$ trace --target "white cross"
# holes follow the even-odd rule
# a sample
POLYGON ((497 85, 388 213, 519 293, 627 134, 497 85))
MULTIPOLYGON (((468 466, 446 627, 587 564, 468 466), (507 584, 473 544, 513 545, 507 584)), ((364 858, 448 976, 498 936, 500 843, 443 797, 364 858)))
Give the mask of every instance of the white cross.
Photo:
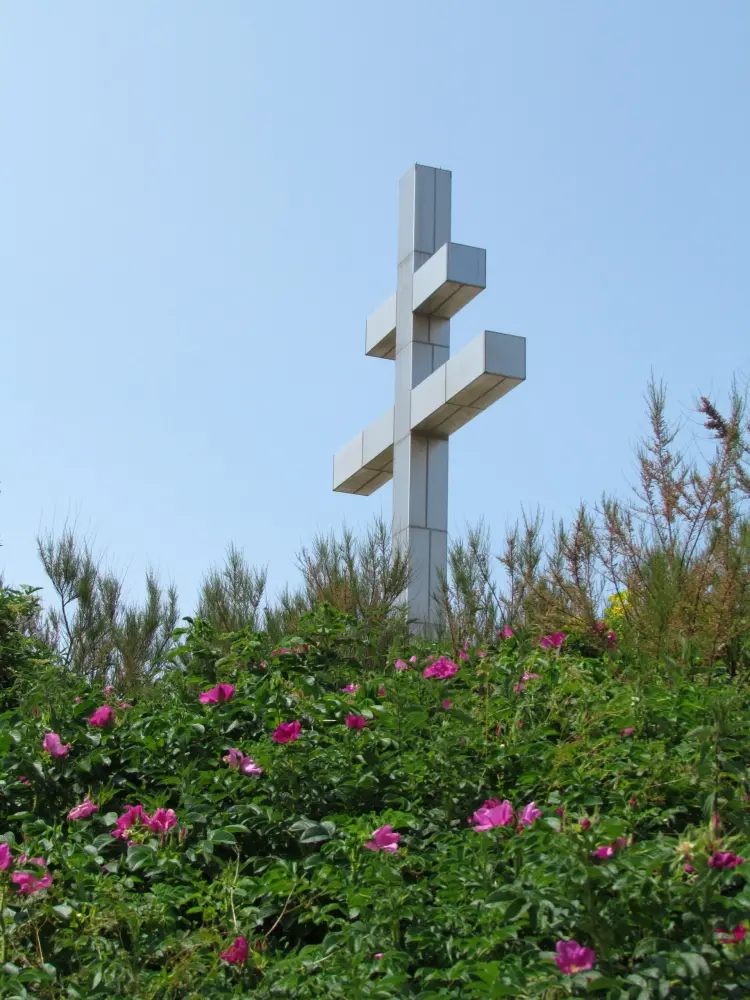
POLYGON ((486 287, 486 250, 451 242, 451 171, 416 164, 400 180, 397 291, 366 321, 366 355, 395 360, 395 405, 356 436, 334 457, 333 490, 368 496, 393 477, 393 541, 408 554, 411 575, 404 597, 414 629, 430 635, 438 620, 437 594, 440 574, 447 569, 448 485, 449 436, 526 378, 525 338, 486 330, 450 359, 450 318, 486 287))

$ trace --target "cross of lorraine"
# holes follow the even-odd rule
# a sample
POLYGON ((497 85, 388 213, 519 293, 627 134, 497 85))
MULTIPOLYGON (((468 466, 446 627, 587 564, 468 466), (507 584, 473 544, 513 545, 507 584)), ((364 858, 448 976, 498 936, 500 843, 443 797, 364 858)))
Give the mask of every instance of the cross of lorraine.
POLYGON ((367 496, 393 478, 393 543, 407 555, 411 574, 403 599, 413 631, 432 636, 439 622, 438 592, 448 562, 448 437, 526 378, 526 338, 485 330, 451 359, 450 354, 450 319, 486 287, 486 250, 451 242, 451 171, 415 164, 400 180, 399 191, 397 291, 366 320, 365 354, 395 361, 395 404, 334 455, 333 490, 367 496))

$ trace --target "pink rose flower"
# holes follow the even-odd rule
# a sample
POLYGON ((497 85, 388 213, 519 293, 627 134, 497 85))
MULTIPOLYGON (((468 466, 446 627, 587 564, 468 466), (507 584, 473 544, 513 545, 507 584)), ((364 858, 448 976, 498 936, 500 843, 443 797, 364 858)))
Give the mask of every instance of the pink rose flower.
POLYGON ((536 802, 532 801, 521 810, 518 819, 520 828, 531 826, 537 818, 541 817, 542 813, 535 805, 536 802))
POLYGON ((67 820, 72 821, 88 818, 99 810, 99 806, 94 804, 87 796, 82 803, 72 808, 67 815, 67 820))
POLYGON ((459 666, 451 661, 447 656, 440 656, 435 662, 425 668, 423 674, 423 678, 436 677, 440 679, 445 679, 455 675, 459 668, 459 666))
POLYGON ((223 758, 232 768, 236 768, 244 775, 249 776, 264 774, 264 769, 258 765, 252 758, 246 755, 237 748, 230 748, 227 755, 223 758))
POLYGON ((201 693, 199 699, 202 704, 216 704, 229 701, 233 696, 235 689, 233 685, 229 684, 218 684, 213 688, 201 693))
POLYGON ((634 727, 627 727, 620 731, 620 736, 627 737, 633 734, 635 730, 634 727))
POLYGON ((361 729, 367 727, 368 723, 365 717, 353 714, 348 714, 345 719, 346 726, 351 729, 361 729))
POLYGON ((340 690, 344 692, 351 693, 356 693, 360 688, 360 684, 350 683, 340 690))
POLYGON ((730 932, 721 928, 717 928, 714 933, 719 939, 721 944, 737 944, 742 942, 746 936, 747 932, 747 928, 742 924, 737 924, 734 929, 730 932))
POLYGON ((395 669, 398 671, 406 671, 410 669, 409 665, 405 661, 401 659, 397 659, 395 662, 395 669))
POLYGON ((613 856, 615 852, 615 848, 611 845, 604 845, 597 848, 591 852, 591 856, 603 859, 607 859, 613 856))
POLYGON ((532 673, 527 670, 525 670, 521 680, 513 686, 514 692, 519 693, 525 691, 527 682, 533 679, 539 679, 540 675, 536 673, 532 673))
POLYGON ((446 699, 444 700, 443 701, 443 706, 444 710, 448 710, 451 708, 452 704, 452 700, 450 699, 446 699))
POLYGON ((301 732, 301 723, 298 721, 291 721, 293 722, 281 723, 277 726, 272 735, 272 739, 278 743, 289 743, 297 740, 301 732))
POLYGON ((605 859, 612 857, 614 855, 615 851, 628 845, 628 838, 624 836, 618 838, 609 845, 599 847, 595 850, 591 852, 591 855, 598 858, 605 859))
POLYGON ((93 727, 103 728, 110 724, 114 719, 114 710, 108 705, 103 705, 94 712, 88 719, 89 725, 93 727))
POLYGON ((245 755, 239 766, 239 772, 246 776, 258 776, 264 773, 264 769, 257 764, 251 757, 245 755))
POLYGON ((53 758, 64 758, 68 756, 68 752, 72 745, 72 743, 62 744, 59 735, 56 733, 50 732, 45 735, 42 741, 42 748, 53 758))
MULTIPOLYGON (((16 871, 11 877, 11 882, 18 886, 17 894, 29 895, 47 888, 51 885, 53 880, 52 876, 49 872, 45 872, 43 876, 38 878, 28 872, 16 871)), ((47 864, 45 860, 41 858, 28 859, 33 863, 45 868, 47 864)), ((19 865, 27 861, 26 856, 22 854, 17 858, 19 865)))
POLYGON ((591 822, 588 817, 584 817, 584 818, 580 820, 580 825, 583 830, 588 830, 591 826, 591 822))
POLYGON ((591 969, 596 959, 596 952, 579 944, 574 940, 558 941, 556 945, 556 952, 555 961, 562 972, 568 975, 574 974, 591 969))
POLYGON ((386 689, 384 685, 380 685, 378 692, 378 697, 382 698, 386 696, 386 689))
POLYGON ((513 637, 514 633, 510 626, 506 625, 496 633, 498 637, 508 639, 513 637))
POLYGON ((220 958, 230 964, 241 965, 247 960, 249 952, 248 943, 244 936, 237 936, 232 944, 226 951, 220 952, 220 958))
POLYGON ((745 859, 730 851, 717 851, 708 859, 708 866, 717 870, 726 869, 730 869, 743 864, 745 859))
POLYGON ((52 884, 53 879, 51 873, 45 873, 41 878, 37 878, 30 874, 25 872, 15 872, 11 877, 11 881, 18 886, 17 894, 29 895, 47 888, 52 884))
POLYGON ((12 856, 9 845, 5 842, 0 842, 0 872, 8 869, 12 863, 12 856))
POLYGON ((417 657, 416 655, 412 655, 409 659, 409 664, 413 664, 417 663, 417 657))
POLYGON ((507 826, 512 823, 514 814, 511 804, 508 800, 490 799, 485 801, 483 805, 469 818, 468 822, 474 824, 474 832, 483 832, 494 827, 507 826))
POLYGON ((171 809, 165 809, 159 806, 151 817, 144 813, 144 823, 151 832, 165 835, 170 829, 176 825, 177 819, 175 812, 171 809))
POLYGON ((558 632, 542 637, 540 640, 540 645, 546 650, 554 648, 559 648, 561 647, 566 636, 564 632, 558 632))
POLYGON ((234 768, 238 768, 245 755, 238 748, 229 748, 228 753, 222 759, 229 764, 230 767, 234 768))
POLYGON ((142 805, 129 806, 124 813, 117 819, 117 829, 112 831, 110 835, 113 837, 127 840, 129 837, 129 831, 132 826, 139 823, 145 826, 148 820, 148 816, 145 812, 142 805))
POLYGON ((385 851, 391 853, 397 852, 401 835, 392 831, 391 825, 384 825, 373 832, 372 836, 373 840, 367 842, 364 846, 368 849, 375 851, 385 851))

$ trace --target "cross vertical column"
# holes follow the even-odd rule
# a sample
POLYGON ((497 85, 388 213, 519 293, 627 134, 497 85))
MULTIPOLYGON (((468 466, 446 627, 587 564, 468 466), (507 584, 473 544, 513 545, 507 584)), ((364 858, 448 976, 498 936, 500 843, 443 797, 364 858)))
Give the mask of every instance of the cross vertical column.
POLYGON ((438 587, 439 575, 447 569, 448 437, 424 437, 411 431, 411 390, 448 360, 450 351, 450 320, 413 313, 413 275, 451 236, 451 172, 415 164, 400 181, 399 191, 398 271, 396 301, 395 389, 393 469, 393 543, 408 555, 412 573, 404 598, 417 631, 429 634, 437 622, 438 613, 433 596, 438 587))
POLYGON ((365 332, 366 355, 395 361, 395 404, 366 427, 334 456, 333 490, 367 497, 393 477, 393 545, 408 556, 412 578, 401 597, 415 632, 433 636, 441 610, 434 598, 442 573, 447 571, 448 437, 526 379, 525 338, 486 330, 450 359, 450 319, 486 287, 486 253, 480 248, 451 242, 451 171, 416 165, 399 181, 398 267, 396 292, 368 317, 365 332))

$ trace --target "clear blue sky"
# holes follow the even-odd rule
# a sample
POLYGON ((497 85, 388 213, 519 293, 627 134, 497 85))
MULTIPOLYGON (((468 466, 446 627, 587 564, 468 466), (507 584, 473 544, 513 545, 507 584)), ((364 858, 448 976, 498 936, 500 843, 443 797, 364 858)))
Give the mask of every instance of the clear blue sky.
POLYGON ((675 412, 686 417, 698 392, 724 397, 734 372, 750 372, 750 198, 750 1, 532 2, 516 0, 379 0, 375 3, 138 0, 46 4, 0 0, 0 405, 0 570, 8 582, 42 582, 33 544, 36 532, 76 515, 138 592, 149 562, 179 585, 182 612, 189 614, 201 575, 233 539, 258 564, 269 563, 273 588, 296 579, 294 552, 316 532, 390 513, 390 485, 367 500, 331 492, 332 455, 393 400, 393 364, 363 356, 365 317, 395 289, 397 182, 414 161, 453 170, 453 239, 487 248, 488 286, 452 323, 454 351, 485 328, 527 336, 528 381, 452 438, 450 520, 454 531, 484 515, 499 542, 505 523, 536 503, 562 516, 603 490, 622 491, 633 474, 632 447, 643 428, 642 395, 651 370, 668 381, 675 412))

